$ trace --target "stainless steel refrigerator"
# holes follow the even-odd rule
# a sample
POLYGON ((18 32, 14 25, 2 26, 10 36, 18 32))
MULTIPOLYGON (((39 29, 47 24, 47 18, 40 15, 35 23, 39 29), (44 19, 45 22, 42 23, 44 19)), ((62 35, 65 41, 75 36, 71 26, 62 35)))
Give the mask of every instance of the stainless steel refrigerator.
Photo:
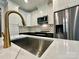
POLYGON ((60 38, 72 40, 79 40, 79 6, 74 6, 74 7, 63 9, 65 10, 56 11, 54 14, 55 28, 55 37, 60 38), (59 36, 58 37, 58 35, 59 35, 59 36))

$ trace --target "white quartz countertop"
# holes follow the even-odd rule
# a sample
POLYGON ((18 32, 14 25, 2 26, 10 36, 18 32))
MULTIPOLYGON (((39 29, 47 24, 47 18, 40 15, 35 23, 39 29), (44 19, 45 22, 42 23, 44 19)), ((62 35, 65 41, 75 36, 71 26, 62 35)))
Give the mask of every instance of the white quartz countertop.
POLYGON ((23 49, 16 45, 12 43, 12 46, 11 47, 6 49, 2 48, 3 42, 2 43, 2 38, 0 38, 0 59, 79 59, 79 41, 66 40, 62 39, 51 38, 43 37, 36 36, 26 35, 15 35, 17 36, 12 36, 11 39, 13 40, 14 39, 26 37, 38 38, 38 39, 42 38, 40 39, 50 40, 54 40, 50 46, 49 47, 40 58, 23 49))

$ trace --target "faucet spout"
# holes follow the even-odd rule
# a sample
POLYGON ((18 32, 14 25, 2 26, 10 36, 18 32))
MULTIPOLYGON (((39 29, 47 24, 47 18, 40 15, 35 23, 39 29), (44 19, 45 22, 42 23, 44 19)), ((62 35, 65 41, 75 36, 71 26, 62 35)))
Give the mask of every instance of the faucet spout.
POLYGON ((2 47, 7 48, 11 46, 10 36, 9 27, 9 16, 11 13, 15 13, 19 15, 20 16, 22 20, 22 24, 25 26, 24 18, 23 18, 21 14, 16 11, 7 11, 5 14, 4 27, 4 34, 3 32, 4 36, 3 34, 4 40, 3 38, 4 44, 4 46, 2 47))

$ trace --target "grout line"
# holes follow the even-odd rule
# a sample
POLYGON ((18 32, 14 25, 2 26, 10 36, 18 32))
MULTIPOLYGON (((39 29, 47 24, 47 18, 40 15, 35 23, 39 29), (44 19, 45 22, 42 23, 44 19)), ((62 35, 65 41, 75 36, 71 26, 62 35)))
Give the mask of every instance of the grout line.
POLYGON ((21 50, 22 49, 20 49, 15 57, 15 59, 17 59, 18 56, 21 50))

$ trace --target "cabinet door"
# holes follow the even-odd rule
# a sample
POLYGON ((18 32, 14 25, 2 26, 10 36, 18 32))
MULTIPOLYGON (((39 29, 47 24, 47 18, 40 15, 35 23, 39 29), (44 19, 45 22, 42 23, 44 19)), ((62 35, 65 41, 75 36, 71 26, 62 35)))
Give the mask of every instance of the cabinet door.
POLYGON ((26 18, 26 26, 31 26, 31 14, 28 14, 26 18))
POLYGON ((53 0, 53 7, 54 11, 56 11, 64 9, 67 7, 67 1, 65 0, 53 0))
POLYGON ((50 4, 48 7, 48 24, 54 24, 54 17, 53 8, 53 4, 50 4))
POLYGON ((79 5, 79 0, 67 0, 67 4, 68 6, 66 7, 71 7, 77 5, 79 5))
POLYGON ((76 4, 79 5, 79 0, 76 0, 76 4))
POLYGON ((32 26, 34 26, 39 25, 37 23, 37 19, 38 15, 37 11, 33 11, 32 13, 32 17, 31 22, 32 26))
MULTIPOLYGON (((19 11, 23 17, 25 22, 26 26, 31 26, 31 22, 30 24, 31 20, 31 13, 29 13, 19 9, 19 11)), ((21 24, 20 21, 19 23, 21 24)))

